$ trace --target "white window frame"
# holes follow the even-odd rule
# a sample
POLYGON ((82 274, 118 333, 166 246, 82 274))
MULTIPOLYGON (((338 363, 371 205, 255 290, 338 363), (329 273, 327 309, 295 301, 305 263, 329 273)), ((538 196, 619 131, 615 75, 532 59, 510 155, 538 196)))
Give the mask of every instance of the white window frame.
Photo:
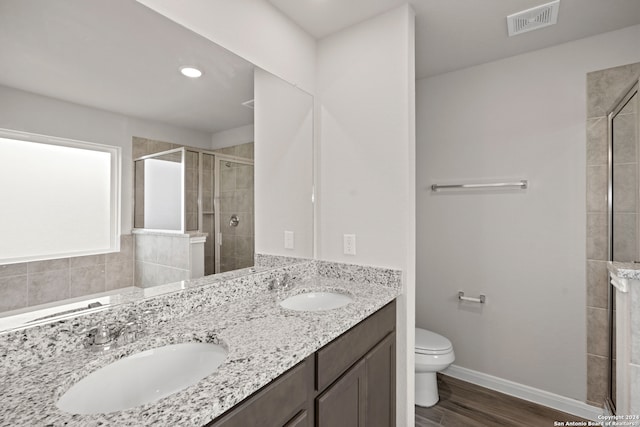
MULTIPOLYGON (((109 191, 110 195, 109 206, 109 247, 98 250, 85 250, 81 249, 74 251, 41 253, 10 258, 0 258, 0 265, 52 259, 57 259, 116 252, 120 251, 121 215, 121 189, 122 151, 120 147, 38 134, 0 128, 0 138, 10 139, 28 142, 52 145, 108 153, 110 157, 110 186, 109 191)), ((43 221, 43 216, 39 215, 36 220, 43 221)), ((2 221, 2 212, 0 208, 0 221, 2 221)), ((8 185, 19 185, 13 182, 8 185)))

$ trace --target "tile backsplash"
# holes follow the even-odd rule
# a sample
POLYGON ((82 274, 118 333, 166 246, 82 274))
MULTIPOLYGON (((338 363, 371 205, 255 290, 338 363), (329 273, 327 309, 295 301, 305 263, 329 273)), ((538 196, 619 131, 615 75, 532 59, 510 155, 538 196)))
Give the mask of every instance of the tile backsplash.
POLYGON ((47 303, 60 300, 133 286, 134 273, 133 256, 133 240, 131 235, 121 235, 120 252, 107 254, 86 256, 13 264, 0 266, 0 312, 4 312, 47 303))

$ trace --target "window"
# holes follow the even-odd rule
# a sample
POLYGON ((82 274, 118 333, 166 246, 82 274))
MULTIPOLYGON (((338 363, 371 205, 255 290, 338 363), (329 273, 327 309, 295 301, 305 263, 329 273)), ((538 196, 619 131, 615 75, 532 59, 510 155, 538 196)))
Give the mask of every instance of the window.
POLYGON ((121 149, 117 147, 0 129, 0 265, 21 262, 114 252, 119 250, 120 228, 120 177, 121 149))

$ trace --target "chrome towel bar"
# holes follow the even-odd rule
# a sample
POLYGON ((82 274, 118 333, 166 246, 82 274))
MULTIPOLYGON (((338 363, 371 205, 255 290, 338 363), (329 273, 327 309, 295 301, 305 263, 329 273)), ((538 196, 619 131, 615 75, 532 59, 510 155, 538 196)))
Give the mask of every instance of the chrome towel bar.
POLYGON ((482 294, 478 296, 480 297, 479 298, 471 297, 465 297, 463 291, 459 291, 458 294, 458 298, 460 301, 464 301, 475 302, 484 304, 486 300, 486 296, 482 294))
POLYGON ((471 189, 494 188, 498 188, 519 187, 520 189, 524 189, 528 188, 528 180, 521 180, 517 182, 486 183, 470 184, 449 184, 445 185, 441 184, 435 184, 431 185, 431 190, 435 192, 439 190, 446 189, 471 189))

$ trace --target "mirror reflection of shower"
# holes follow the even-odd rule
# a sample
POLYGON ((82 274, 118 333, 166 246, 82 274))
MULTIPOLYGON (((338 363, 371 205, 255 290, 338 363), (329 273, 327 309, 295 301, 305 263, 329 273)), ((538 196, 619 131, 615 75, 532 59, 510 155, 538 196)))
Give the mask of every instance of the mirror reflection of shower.
POLYGON ((203 231, 217 238, 208 240, 205 244, 205 275, 219 273, 253 266, 254 262, 254 173, 253 160, 239 157, 232 158, 218 154, 203 153, 203 184, 206 190, 211 186, 213 191, 203 191, 203 231), (214 197, 210 202, 209 196, 214 197))
MULTIPOLYGON (((609 234, 609 261, 640 263, 640 199, 639 195, 640 163, 640 141, 638 130, 640 113, 638 109, 638 92, 639 82, 635 81, 631 88, 623 92, 608 115, 609 155, 609 167, 608 190, 610 196, 608 202, 609 234)), ((606 404, 615 410, 616 405, 614 344, 615 330, 615 294, 609 285, 608 311, 609 325, 608 390, 608 398, 606 404)))
POLYGON ((134 160, 135 185, 134 192, 134 227, 139 230, 189 234, 203 233, 207 235, 204 245, 204 274, 208 275, 254 266, 254 177, 253 142, 214 151, 190 147, 180 147, 139 157, 134 160))

